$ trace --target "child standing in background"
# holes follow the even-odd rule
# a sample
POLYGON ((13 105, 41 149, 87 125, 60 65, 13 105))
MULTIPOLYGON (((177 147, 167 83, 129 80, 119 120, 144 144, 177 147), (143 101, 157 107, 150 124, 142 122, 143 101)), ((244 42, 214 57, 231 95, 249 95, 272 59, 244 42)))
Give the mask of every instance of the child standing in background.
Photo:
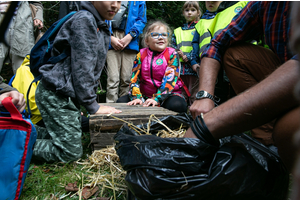
POLYGON ((185 17, 186 23, 174 30, 174 33, 172 37, 172 46, 176 49, 178 54, 180 58, 181 66, 180 76, 183 81, 187 87, 188 91, 191 93, 190 96, 182 89, 183 94, 187 100, 188 104, 191 105, 195 99, 195 95, 198 90, 198 78, 196 72, 194 72, 190 64, 192 47, 192 42, 195 32, 195 25, 197 24, 202 12, 201 11, 198 2, 194 1, 188 1, 183 5, 182 12, 183 16, 185 17))
POLYGON ((160 106, 179 113, 187 111, 187 104, 184 97, 181 95, 182 83, 178 78, 180 71, 178 54, 174 48, 168 47, 171 31, 169 27, 166 23, 160 21, 156 21, 152 23, 149 23, 145 29, 143 42, 147 47, 140 50, 136 57, 132 71, 131 81, 129 94, 121 97, 117 100, 117 103, 121 103, 128 102, 128 105, 132 105, 143 104, 143 106, 160 106))
POLYGON ((139 52, 139 36, 144 28, 147 22, 146 7, 146 1, 121 1, 122 5, 120 10, 114 19, 109 22, 111 30, 111 38, 110 43, 109 50, 107 54, 107 79, 106 102, 109 103, 115 102, 118 98, 128 93, 132 66, 137 53, 139 52))

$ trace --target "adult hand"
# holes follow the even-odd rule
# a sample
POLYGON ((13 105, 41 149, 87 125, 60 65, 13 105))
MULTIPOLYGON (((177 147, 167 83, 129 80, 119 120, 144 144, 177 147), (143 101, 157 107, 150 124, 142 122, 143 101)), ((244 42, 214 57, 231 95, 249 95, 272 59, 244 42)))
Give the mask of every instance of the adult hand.
POLYGON ((19 91, 9 91, 11 92, 7 92, 0 95, 0 106, 2 106, 2 100, 7 97, 11 97, 12 98, 12 102, 21 113, 25 108, 26 104, 25 101, 24 96, 23 94, 18 92, 19 91))
POLYGON ((127 34, 125 37, 120 40, 120 41, 123 46, 122 50, 130 43, 133 38, 130 34, 127 34))
POLYGON ((44 26, 42 21, 38 19, 35 19, 34 22, 34 27, 36 27, 37 25, 38 29, 42 29, 44 26))
POLYGON ((193 104, 191 105, 190 110, 191 113, 193 118, 195 119, 196 117, 202 113, 206 113, 213 109, 215 106, 214 101, 212 101, 212 100, 208 98, 203 98, 205 99, 195 100, 193 104))
POLYGON ((118 51, 123 49, 123 45, 119 39, 113 36, 111 36, 111 45, 114 49, 118 51))
POLYGON ((100 105, 100 107, 96 113, 94 114, 112 114, 110 113, 114 114, 123 112, 121 110, 117 110, 116 108, 109 106, 104 106, 100 105))
POLYGON ((151 106, 154 107, 159 104, 158 103, 158 102, 152 99, 148 99, 144 102, 143 106, 146 107, 153 105, 151 106))
POLYGON ((135 99, 127 103, 127 105, 138 105, 138 104, 142 105, 142 103, 143 103, 141 99, 135 99))

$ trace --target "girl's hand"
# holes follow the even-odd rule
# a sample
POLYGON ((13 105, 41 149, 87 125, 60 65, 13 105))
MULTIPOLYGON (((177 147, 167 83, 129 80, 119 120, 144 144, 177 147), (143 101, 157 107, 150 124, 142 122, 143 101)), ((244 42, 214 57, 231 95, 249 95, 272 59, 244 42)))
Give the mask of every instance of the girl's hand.
POLYGON ((118 50, 122 50, 123 49, 123 45, 119 39, 113 36, 111 36, 111 45, 114 49, 118 51, 118 50))
POLYGON ((194 64, 192 67, 193 71, 195 71, 198 75, 199 77, 199 73, 200 65, 198 64, 194 64))
POLYGON ((134 100, 133 100, 127 103, 127 105, 138 105, 138 104, 142 105, 143 103, 141 99, 136 99, 134 100))
POLYGON ((121 110, 117 110, 116 108, 109 106, 104 106, 100 105, 100 107, 96 113, 94 114, 109 114, 113 113, 113 114, 117 113, 121 113, 122 112, 121 110))
POLYGON ((144 103, 143 106, 146 107, 150 106, 151 105, 154 107, 159 104, 157 103, 159 102, 154 101, 156 100, 151 99, 147 99, 144 103))
POLYGON ((182 59, 184 55, 182 51, 182 50, 178 49, 180 50, 177 50, 178 55, 179 55, 182 59))
POLYGON ((188 62, 188 59, 186 55, 182 55, 184 56, 182 58, 184 62, 188 62))

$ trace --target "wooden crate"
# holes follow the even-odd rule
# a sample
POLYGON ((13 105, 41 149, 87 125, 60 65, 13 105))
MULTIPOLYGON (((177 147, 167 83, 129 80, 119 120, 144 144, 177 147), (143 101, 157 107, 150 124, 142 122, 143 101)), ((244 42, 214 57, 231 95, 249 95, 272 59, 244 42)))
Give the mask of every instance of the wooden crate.
MULTIPOLYGON (((102 114, 100 115, 91 115, 89 123, 90 131, 90 137, 93 150, 96 150, 107 147, 108 145, 112 145, 114 142, 113 137, 121 127, 125 123, 117 119, 111 117, 106 114, 102 114)), ((177 113, 161 107, 144 107, 141 105, 131 106, 127 106, 126 103, 102 103, 101 105, 109 106, 113 106, 117 109, 122 110, 122 113, 112 115, 117 117, 127 122, 133 123, 135 125, 146 123, 149 121, 149 116, 153 114, 158 118, 170 115, 175 115, 179 113, 177 113)))

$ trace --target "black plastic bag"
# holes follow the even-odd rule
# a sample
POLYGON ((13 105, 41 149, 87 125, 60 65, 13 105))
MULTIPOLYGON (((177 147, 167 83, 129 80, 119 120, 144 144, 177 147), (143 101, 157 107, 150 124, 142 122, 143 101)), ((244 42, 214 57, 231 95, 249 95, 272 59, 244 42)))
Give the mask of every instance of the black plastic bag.
MULTIPOLYGON (((278 155, 265 146, 245 134, 238 136, 227 137, 221 140, 221 144, 219 148, 205 143, 199 139, 185 138, 162 138, 152 135, 139 135, 125 124, 115 136, 116 147, 123 169, 127 171, 125 179, 127 185, 132 194, 138 199, 144 200, 163 199, 179 199, 228 200, 257 200, 261 199, 266 200, 284 200, 287 193, 289 182, 289 175, 278 155)), ((188 126, 191 119, 186 115, 180 115, 178 116, 171 116, 160 119, 163 123, 168 125, 171 129, 178 128, 181 124, 188 126)), ((165 129, 160 123, 151 123, 150 133, 154 134, 158 130, 165 129)), ((147 127, 147 125, 139 125, 139 127, 147 127)))

